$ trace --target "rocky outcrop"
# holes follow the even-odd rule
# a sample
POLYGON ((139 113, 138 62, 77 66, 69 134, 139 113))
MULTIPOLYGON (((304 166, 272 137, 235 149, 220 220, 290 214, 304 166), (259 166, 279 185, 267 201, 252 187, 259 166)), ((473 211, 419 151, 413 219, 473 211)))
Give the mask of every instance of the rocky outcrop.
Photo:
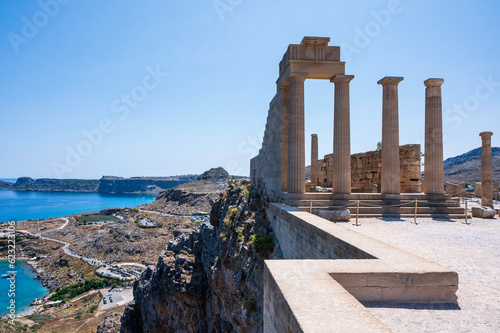
POLYGON ((209 212, 212 206, 219 196, 225 190, 227 182, 230 176, 222 167, 210 169, 192 181, 178 186, 172 189, 160 192, 153 203, 142 206, 143 209, 163 212, 171 214, 186 215, 191 215, 198 211, 204 211, 209 212))
POLYGON ((201 225, 200 230, 187 234, 179 234, 175 240, 170 242, 160 257, 156 266, 148 268, 134 285, 134 302, 128 305, 121 320, 122 324, 121 332, 257 332, 262 331, 263 317, 263 259, 278 257, 279 249, 264 211, 267 199, 261 196, 256 190, 250 191, 248 182, 234 182, 212 207, 210 224, 201 225))
POLYGON ((97 329, 96 333, 119 333, 120 331, 121 324, 120 320, 122 316, 122 314, 118 313, 112 313, 112 312, 107 314, 104 318, 103 322, 101 322, 97 328, 97 329))

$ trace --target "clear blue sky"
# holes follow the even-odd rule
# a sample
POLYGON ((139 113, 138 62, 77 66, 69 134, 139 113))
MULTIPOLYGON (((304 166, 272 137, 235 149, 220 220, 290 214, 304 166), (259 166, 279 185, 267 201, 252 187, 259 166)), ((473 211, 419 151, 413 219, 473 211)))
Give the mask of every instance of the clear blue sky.
MULTIPOLYGON (((260 147, 269 104, 275 93, 279 62, 289 43, 299 43, 305 35, 331 37, 331 45, 345 46, 342 58, 346 63, 346 73, 356 75, 351 83, 352 153, 373 150, 381 137, 381 111, 382 89, 376 82, 384 76, 405 76, 400 86, 400 144, 424 142, 424 80, 430 77, 444 77, 443 94, 445 157, 455 156, 481 145, 479 131, 494 131, 493 146, 500 146, 499 112, 500 108, 500 3, 496 1, 294 1, 211 0, 207 1, 97 1, 55 0, 29 1, 5 0, 0 2, 1 124, 0 177, 13 178, 21 176, 77 178, 98 178, 104 175, 133 176, 162 176, 202 172, 211 167, 222 166, 234 174, 248 175, 249 161, 260 147), (94 133, 93 144, 85 134, 94 133)), ((331 153, 333 145, 333 85, 327 81, 306 81, 306 147, 312 133, 319 133, 319 155, 331 153)))

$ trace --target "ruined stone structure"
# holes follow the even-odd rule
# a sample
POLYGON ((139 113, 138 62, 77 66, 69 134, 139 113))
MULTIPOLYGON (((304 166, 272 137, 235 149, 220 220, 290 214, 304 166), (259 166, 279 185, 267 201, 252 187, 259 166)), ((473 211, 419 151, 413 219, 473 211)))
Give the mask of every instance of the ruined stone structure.
POLYGON ((464 211, 444 193, 442 128, 440 79, 426 80, 426 147, 425 192, 420 194, 420 145, 399 146, 398 101, 397 90, 402 77, 386 77, 379 81, 383 88, 383 151, 351 156, 350 147, 350 118, 349 83, 355 76, 345 74, 345 64, 340 61, 340 47, 328 46, 329 38, 305 37, 299 45, 290 45, 281 62, 276 95, 271 102, 262 147, 256 157, 251 160, 251 184, 264 189, 272 201, 266 209, 267 220, 271 222, 275 235, 280 242, 285 260, 266 260, 264 272, 264 332, 328 332, 333 330, 349 332, 389 332, 359 301, 455 303, 459 276, 452 270, 346 229, 307 211, 334 210, 340 207, 352 208, 351 203, 370 202, 360 213, 365 216, 403 216, 409 212, 415 215, 415 208, 406 205, 418 201, 422 205, 420 213, 432 216, 451 216, 459 211, 461 217, 464 211), (306 186, 312 189, 318 178, 331 183, 333 192, 306 192, 305 165, 304 100, 304 83, 306 79, 327 79, 334 84, 334 96, 333 153, 318 161, 317 152, 317 136, 311 136, 312 182, 306 186), (372 193, 375 184, 383 193, 372 193))
MULTIPOLYGON (((340 47, 328 46, 329 38, 305 37, 299 45, 290 44, 280 63, 277 92, 270 105, 262 147, 258 155, 251 160, 251 181, 254 186, 263 185, 273 201, 284 202, 309 211, 315 203, 327 210, 346 205, 352 207, 356 201, 365 200, 365 206, 376 206, 382 209, 370 209, 371 214, 390 213, 382 208, 400 202, 406 206, 410 200, 418 200, 426 215, 443 217, 462 216, 464 211, 444 193, 443 143, 442 124, 441 86, 445 80, 432 78, 425 81, 425 149, 426 157, 424 181, 424 193, 420 193, 420 149, 417 144, 401 150, 399 143, 398 86, 404 77, 385 77, 378 81, 382 88, 382 151, 351 156, 350 142, 351 138, 350 118, 349 83, 355 76, 345 74, 345 63, 340 60, 340 47), (311 137, 312 180, 306 187, 305 170, 304 83, 306 79, 326 79, 334 84, 333 154, 327 156, 315 165, 317 158, 317 135, 311 137), (332 188, 332 193, 314 192, 315 185, 326 185, 332 188)), ((397 217, 410 210, 401 210, 390 211, 397 217)))
MULTIPOLYGON (((258 156, 251 160, 251 178, 254 183, 259 181, 265 184, 267 190, 274 198, 278 198, 282 192, 287 193, 305 193, 305 145, 304 122, 304 80, 309 79, 318 79, 333 80, 336 91, 335 112, 339 115, 336 126, 340 128, 335 145, 339 151, 339 158, 336 162, 349 167, 350 153, 349 137, 349 133, 339 133, 340 130, 349 131, 348 83, 352 77, 343 75, 345 63, 340 61, 340 48, 335 46, 328 46, 329 38, 313 37, 305 37, 300 45, 290 44, 279 66, 279 77, 277 83, 277 92, 270 105, 264 137, 264 142, 258 156)), ((350 191, 350 184, 343 179, 343 186, 342 191, 350 191)))
MULTIPOLYGON (((360 193, 381 193, 381 177, 382 154, 380 150, 367 152, 355 154, 351 155, 351 187, 353 192, 360 193)), ((399 147, 399 165, 400 193, 420 193, 421 181, 420 183, 421 167, 421 150, 420 145, 416 144, 404 145, 399 147)), ((316 185, 327 187, 331 187, 333 182, 332 175, 332 153, 317 161, 319 166, 318 179, 321 181, 316 185)))
POLYGON ((447 182, 446 185, 446 193, 452 196, 465 196, 465 184, 464 182, 457 184, 455 184, 447 182))

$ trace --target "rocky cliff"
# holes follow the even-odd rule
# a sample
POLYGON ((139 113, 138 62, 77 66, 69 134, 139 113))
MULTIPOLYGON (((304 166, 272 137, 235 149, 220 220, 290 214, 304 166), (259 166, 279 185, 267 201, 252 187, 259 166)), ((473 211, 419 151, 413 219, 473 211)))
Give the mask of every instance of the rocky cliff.
POLYGON ((180 234, 175 240, 170 242, 160 257, 155 267, 150 266, 134 285, 134 302, 128 305, 121 320, 121 332, 127 333, 154 332, 261 332, 263 323, 263 261, 268 258, 278 258, 279 249, 264 211, 267 199, 254 189, 250 191, 248 182, 232 181, 228 189, 212 207, 210 223, 202 224, 200 229, 189 234, 180 234))
POLYGON ((186 215, 193 214, 197 211, 204 211, 209 212, 214 202, 218 200, 220 194, 225 190, 227 182, 230 177, 228 173, 223 168, 219 167, 208 170, 194 180, 180 185, 172 189, 163 191, 156 197, 155 201, 141 207, 146 210, 153 210, 173 214, 186 215))

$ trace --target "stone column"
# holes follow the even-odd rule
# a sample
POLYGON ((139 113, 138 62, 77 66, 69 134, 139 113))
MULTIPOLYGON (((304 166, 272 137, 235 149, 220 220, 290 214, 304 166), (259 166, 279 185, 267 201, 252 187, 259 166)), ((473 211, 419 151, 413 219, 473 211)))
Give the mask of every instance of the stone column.
POLYGON ((425 111, 425 153, 424 176, 424 194, 444 194, 444 177, 443 154, 443 140, 442 109, 441 86, 445 80, 439 78, 431 78, 424 81, 426 88, 425 111))
POLYGON ((491 142, 491 136, 494 134, 491 132, 483 132, 479 134, 482 138, 482 146, 481 161, 482 159, 481 172, 482 192, 481 199, 481 205, 493 208, 493 178, 492 165, 491 142))
POLYGON ((401 190, 400 177, 399 135, 398 100, 398 84, 405 78, 401 77, 385 77, 377 82, 383 86, 382 136, 381 183, 381 194, 399 194, 401 190))
POLYGON ((289 114, 289 85, 284 85, 280 88, 281 92, 281 163, 280 172, 281 192, 287 192, 288 164, 288 136, 289 124, 288 120, 289 114))
POLYGON ((352 75, 335 75, 331 80, 335 85, 334 118, 334 131, 333 154, 333 193, 340 194, 351 194, 351 163, 350 140, 350 116, 349 93, 349 82, 355 77, 352 75))
POLYGON ((318 138, 317 134, 312 134, 311 137, 311 176, 310 176, 312 184, 319 185, 317 184, 318 172, 318 138))
POLYGON ((305 193, 305 138, 304 115, 304 88, 305 76, 293 76, 291 75, 289 79, 290 84, 289 93, 289 112, 288 151, 287 193, 305 193))

